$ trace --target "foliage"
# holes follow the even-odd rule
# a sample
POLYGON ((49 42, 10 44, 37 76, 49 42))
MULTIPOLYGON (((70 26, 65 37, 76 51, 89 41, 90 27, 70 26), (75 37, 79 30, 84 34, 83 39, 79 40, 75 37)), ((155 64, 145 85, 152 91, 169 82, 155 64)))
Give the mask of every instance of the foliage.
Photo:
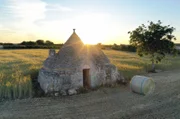
POLYGON ((113 50, 128 51, 131 52, 136 52, 136 47, 131 45, 127 45, 121 44, 120 45, 114 44, 112 47, 113 50))
POLYGON ((25 49, 27 47, 24 45, 3 45, 3 49, 25 49))
POLYGON ((44 43, 49 46, 54 45, 54 43, 48 40, 44 43))
POLYGON ((112 47, 113 50, 120 50, 120 48, 115 42, 112 47))
POLYGON ((60 49, 62 46, 62 44, 56 44, 48 46, 46 45, 3 45, 3 49, 60 49))
POLYGON ((43 40, 36 40, 38 41, 33 42, 35 41, 24 41, 19 44, 7 43, 2 43, 4 49, 59 49, 61 48, 63 44, 55 44, 52 42, 48 40, 44 42, 43 40))
POLYGON ((131 45, 125 45, 121 44, 120 46, 120 50, 123 51, 137 52, 136 51, 136 47, 135 47, 131 45))
POLYGON ((4 46, 9 45, 13 45, 13 43, 3 43, 4 46))
POLYGON ((137 51, 139 56, 148 55, 150 55, 150 59, 152 63, 152 71, 156 70, 155 69, 154 63, 162 62, 160 61, 164 58, 165 58, 166 53, 170 53, 175 54, 176 52, 175 46, 173 42, 171 41, 176 39, 174 35, 172 35, 172 34, 175 29, 174 27, 170 27, 170 25, 166 26, 163 26, 161 21, 156 22, 158 23, 149 22, 149 24, 150 25, 146 26, 143 24, 134 30, 127 33, 131 34, 130 35, 130 44, 136 47, 137 47, 137 51))
POLYGON ((45 45, 44 40, 38 40, 35 42, 39 45, 45 45))
POLYGON ((23 42, 19 44, 23 45, 37 45, 37 43, 32 41, 23 41, 23 42))
POLYGON ((24 41, 20 43, 20 45, 24 45, 28 46, 33 45, 49 45, 47 46, 55 44, 51 41, 47 40, 48 41, 40 40, 36 40, 38 41, 33 42, 35 41, 24 41))

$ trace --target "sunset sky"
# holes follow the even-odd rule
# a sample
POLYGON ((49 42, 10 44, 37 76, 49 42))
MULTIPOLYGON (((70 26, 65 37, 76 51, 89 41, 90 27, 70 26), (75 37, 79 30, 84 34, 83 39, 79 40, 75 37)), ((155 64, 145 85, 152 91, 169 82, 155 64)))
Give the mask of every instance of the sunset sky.
POLYGON ((128 31, 134 30, 137 27, 142 24, 146 24, 148 20, 156 22, 160 19, 163 23, 163 25, 170 25, 176 28, 176 30, 174 33, 177 38, 175 42, 180 43, 180 0, 0 0, 0 42, 6 42, 19 43, 23 41, 36 41, 37 39, 50 40, 56 43, 64 43, 74 31, 71 29, 75 28, 77 33, 83 41, 85 43, 89 43, 94 44, 98 43, 109 44, 129 44, 129 36, 128 31))

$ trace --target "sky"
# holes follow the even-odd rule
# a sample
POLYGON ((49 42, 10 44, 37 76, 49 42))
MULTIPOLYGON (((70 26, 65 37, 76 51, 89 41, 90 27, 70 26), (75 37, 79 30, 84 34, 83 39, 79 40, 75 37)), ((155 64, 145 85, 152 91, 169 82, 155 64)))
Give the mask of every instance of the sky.
POLYGON ((0 0, 0 42, 13 43, 19 43, 23 41, 35 41, 38 39, 49 40, 55 43, 64 43, 70 36, 73 32, 74 27, 76 30, 76 32, 85 44, 95 44, 99 43, 106 44, 129 44, 129 36, 128 32, 133 30, 142 24, 147 24, 147 21, 151 21, 156 22, 160 19, 163 23, 163 25, 170 25, 176 28, 174 34, 177 38, 176 43, 180 43, 180 0, 0 0))

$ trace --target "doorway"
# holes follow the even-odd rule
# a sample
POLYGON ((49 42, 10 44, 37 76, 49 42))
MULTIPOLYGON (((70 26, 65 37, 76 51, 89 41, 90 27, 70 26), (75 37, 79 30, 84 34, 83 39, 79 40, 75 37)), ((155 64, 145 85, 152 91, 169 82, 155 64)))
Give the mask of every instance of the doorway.
POLYGON ((86 89, 90 89, 91 85, 89 84, 91 83, 90 80, 90 73, 89 75, 90 69, 83 69, 83 87, 86 89))

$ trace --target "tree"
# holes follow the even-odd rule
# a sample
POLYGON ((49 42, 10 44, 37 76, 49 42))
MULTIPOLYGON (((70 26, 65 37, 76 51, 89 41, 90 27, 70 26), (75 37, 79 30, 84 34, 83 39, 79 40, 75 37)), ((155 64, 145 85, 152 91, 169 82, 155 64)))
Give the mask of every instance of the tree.
POLYGON ((35 42, 39 45, 45 45, 44 40, 38 40, 35 42))
POLYGON ((31 46, 32 45, 36 45, 36 42, 30 41, 24 41, 19 44, 21 45, 26 45, 27 47, 27 45, 31 46))
POLYGON ((44 43, 49 46, 50 45, 54 45, 54 43, 48 40, 44 43))
POLYGON ((27 45, 27 43, 28 42, 24 41, 19 44, 21 45, 27 45))
POLYGON ((146 26, 143 24, 134 30, 127 33, 131 34, 130 35, 130 44, 136 47, 137 48, 137 52, 139 56, 148 55, 150 56, 150 59, 152 63, 152 71, 155 72, 155 63, 161 62, 162 59, 166 57, 165 56, 167 53, 176 54, 176 51, 174 43, 173 44, 172 40, 176 40, 175 36, 173 35, 172 34, 175 29, 174 27, 170 27, 170 25, 164 26, 163 26, 161 21, 160 20, 156 23, 151 22, 147 22, 150 24, 147 26, 146 26))

